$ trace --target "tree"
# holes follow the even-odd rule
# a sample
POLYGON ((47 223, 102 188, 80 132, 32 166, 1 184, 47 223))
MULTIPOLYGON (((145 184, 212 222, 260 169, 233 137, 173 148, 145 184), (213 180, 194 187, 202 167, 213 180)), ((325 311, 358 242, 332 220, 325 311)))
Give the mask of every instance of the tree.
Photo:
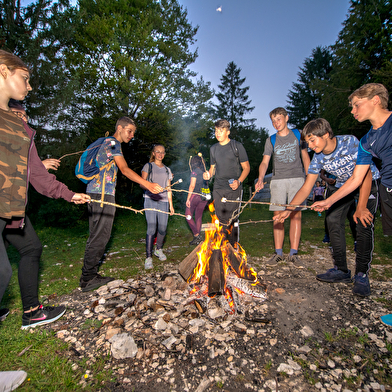
POLYGON ((289 121, 292 125, 301 129, 311 120, 320 117, 320 103, 322 96, 322 91, 318 90, 319 81, 328 81, 328 76, 331 70, 332 64, 332 56, 330 52, 327 48, 318 47, 313 49, 310 57, 306 58, 303 65, 298 73, 298 80, 293 85, 292 89, 288 94, 288 104, 286 108, 289 114, 289 121))
POLYGON ((254 111, 254 106, 250 106, 251 102, 247 94, 250 87, 242 87, 246 79, 241 77, 241 69, 234 62, 230 62, 227 66, 224 73, 221 78, 221 83, 218 87, 220 91, 216 95, 219 103, 214 105, 215 109, 215 118, 227 119, 231 123, 230 137, 239 141, 243 144, 247 152, 251 168, 247 181, 248 185, 253 185, 253 180, 258 177, 258 167, 261 160, 260 151, 263 150, 265 141, 268 136, 268 132, 263 128, 258 129, 255 125, 256 119, 244 117, 254 111))
POLYGON ((392 90, 391 77, 392 46, 391 42, 392 32, 392 1, 378 0, 351 0, 348 17, 343 24, 343 28, 339 34, 337 41, 331 48, 333 55, 333 63, 329 81, 325 84, 321 104, 321 114, 329 120, 336 133, 351 133, 360 137, 370 128, 368 123, 360 124, 351 117, 347 97, 357 88, 366 83, 373 82, 384 83, 388 90, 392 90))
POLYGON ((240 128, 254 126, 255 119, 246 119, 245 115, 252 112, 255 108, 251 106, 251 102, 247 94, 249 87, 242 87, 246 79, 240 77, 241 69, 232 60, 227 66, 224 73, 221 78, 221 83, 218 87, 220 91, 216 94, 219 104, 215 105, 217 119, 220 118, 228 120, 231 125, 232 136, 236 137, 240 136, 240 128))

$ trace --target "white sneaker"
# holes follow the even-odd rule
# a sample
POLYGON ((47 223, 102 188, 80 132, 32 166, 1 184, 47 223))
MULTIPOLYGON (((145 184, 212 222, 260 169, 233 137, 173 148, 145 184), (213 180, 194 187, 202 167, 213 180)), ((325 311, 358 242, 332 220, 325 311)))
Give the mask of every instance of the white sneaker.
POLYGON ((154 268, 153 267, 153 262, 152 257, 148 257, 147 259, 146 257, 145 264, 145 268, 146 270, 154 268))
POLYGON ((161 249, 157 249, 154 251, 154 255, 158 257, 160 261, 165 261, 167 258, 163 252, 163 250, 161 249))
POLYGON ((27 375, 28 374, 24 371, 1 371, 0 374, 0 390, 8 392, 8 391, 12 391, 15 389, 23 383, 27 375))

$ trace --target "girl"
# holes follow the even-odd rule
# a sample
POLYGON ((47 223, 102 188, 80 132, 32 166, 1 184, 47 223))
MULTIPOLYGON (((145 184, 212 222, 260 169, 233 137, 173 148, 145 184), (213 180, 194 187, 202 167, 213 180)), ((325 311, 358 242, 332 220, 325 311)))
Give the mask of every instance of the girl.
POLYGON ((191 178, 188 195, 186 203, 186 209, 185 213, 188 224, 194 236, 193 240, 188 243, 191 245, 196 245, 203 241, 202 237, 200 234, 202 222, 202 217, 204 209, 208 201, 211 197, 207 181, 203 179, 204 167, 202 159, 199 155, 192 157, 190 162, 191 172, 191 178), (195 214, 195 220, 192 219, 193 214, 195 214), (201 196, 200 194, 205 194, 205 196, 201 196))
POLYGON ((55 321, 65 313, 65 306, 53 307, 43 307, 38 300, 38 285, 39 263, 42 247, 29 219, 25 214, 29 182, 39 193, 52 198, 62 198, 70 202, 81 204, 89 201, 89 196, 75 193, 71 191, 46 170, 39 157, 33 140, 34 132, 24 120, 20 118, 11 111, 8 105, 9 99, 23 100, 32 89, 29 83, 30 75, 29 69, 19 57, 0 49, 0 132, 2 142, 0 148, 0 189, 2 190, 0 198, 0 250, 0 302, 3 296, 11 277, 12 271, 6 250, 5 240, 14 246, 18 251, 21 257, 18 270, 18 276, 24 312, 22 318, 22 329, 55 321))
MULTIPOLYGON (((145 213, 147 224, 146 247, 146 252, 145 269, 149 269, 153 268, 152 255, 154 238, 157 231, 156 249, 153 254, 158 257, 161 262, 167 259, 162 249, 167 227, 168 219, 168 215, 166 212, 170 211, 171 216, 174 212, 172 197, 172 193, 170 188, 158 194, 153 194, 147 190, 144 192, 144 208, 153 209, 158 211, 147 210, 145 213), (160 214, 159 210, 165 212, 160 214)), ((165 155, 165 148, 161 145, 155 145, 151 153, 150 160, 142 169, 142 178, 148 181, 157 183, 163 188, 170 187, 173 176, 169 168, 164 165, 162 161, 165 155)))

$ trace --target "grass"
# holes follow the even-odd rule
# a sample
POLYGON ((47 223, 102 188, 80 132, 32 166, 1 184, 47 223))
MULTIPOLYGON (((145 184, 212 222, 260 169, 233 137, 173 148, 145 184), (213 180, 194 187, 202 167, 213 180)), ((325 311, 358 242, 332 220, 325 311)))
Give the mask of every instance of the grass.
MULTIPOLYGON (((17 277, 17 271, 19 256, 11 246, 8 251, 13 271, 13 275, 0 306, 9 308, 11 312, 6 321, 0 324, 0 370, 25 369, 28 373, 28 380, 17 390, 24 391, 68 391, 81 389, 81 382, 87 385, 85 391, 94 390, 114 379, 111 371, 105 368, 108 358, 102 357, 91 363, 85 359, 70 363, 67 356, 68 344, 56 338, 54 334, 38 328, 31 331, 20 330, 21 322, 22 308, 17 277)), ((48 298, 51 303, 56 303, 56 298, 77 288, 82 267, 84 250, 88 235, 88 220, 82 220, 75 227, 63 229, 40 226, 39 222, 34 225, 43 246, 43 251, 40 267, 40 280, 39 293, 41 299, 48 298)), ((143 215, 138 215, 118 209, 112 233, 107 249, 107 256, 100 270, 102 274, 125 280, 129 278, 144 274, 145 244, 146 223, 143 215)), ((240 226, 240 242, 250 257, 270 256, 274 252, 272 222, 244 224, 240 226)), ((169 262, 176 266, 193 248, 187 244, 193 238, 184 218, 175 216, 170 218, 167 233, 165 247, 169 262)), ((319 247, 328 246, 321 243, 324 233, 324 219, 311 211, 303 211, 302 241, 319 247)), ((381 221, 377 220, 375 231, 375 255, 373 264, 383 266, 391 265, 392 242, 382 236, 381 221)), ((241 222, 264 220, 270 220, 272 215, 267 206, 253 205, 247 207, 241 216, 241 222)), ((154 269, 159 271, 165 263, 154 258, 154 269)), ((390 273, 387 269, 379 274, 378 279, 390 279, 390 273)), ((83 328, 97 328, 91 321, 86 320, 83 328)), ((347 233, 347 244, 352 250, 353 242, 351 235, 347 233)), ((203 218, 204 224, 211 221, 207 210, 203 218)), ((268 373, 272 363, 266 363, 263 372, 268 373)), ((284 246, 284 252, 289 253, 289 245, 287 240, 284 246)), ((309 252, 309 246, 305 246, 299 253, 309 252)), ((290 223, 286 222, 286 239, 290 223)), ((178 212, 183 213, 183 209, 178 208, 178 212)), ((337 338, 330 336, 328 340, 337 338)))

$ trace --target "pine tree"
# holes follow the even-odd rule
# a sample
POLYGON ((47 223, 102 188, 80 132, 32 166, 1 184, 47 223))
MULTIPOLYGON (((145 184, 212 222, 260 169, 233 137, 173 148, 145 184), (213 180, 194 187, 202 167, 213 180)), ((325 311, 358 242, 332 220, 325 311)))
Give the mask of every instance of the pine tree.
POLYGON ((251 102, 247 94, 249 87, 242 87, 245 82, 246 78, 240 78, 241 69, 232 61, 227 66, 224 73, 221 78, 221 83, 218 87, 220 91, 216 94, 219 104, 215 105, 217 119, 221 118, 229 121, 231 125, 231 131, 232 137, 242 139, 238 141, 243 141, 244 133, 245 129, 254 127, 255 118, 247 119, 244 116, 254 110, 254 106, 250 106, 251 102))
POLYGON ((313 49, 310 57, 306 58, 303 65, 298 73, 298 80, 293 85, 292 90, 289 91, 288 98, 288 104, 286 108, 289 114, 289 120, 292 125, 301 129, 311 120, 320 117, 320 101, 322 97, 322 92, 318 89, 319 81, 327 81, 332 65, 332 56, 330 52, 327 48, 318 47, 313 49))

